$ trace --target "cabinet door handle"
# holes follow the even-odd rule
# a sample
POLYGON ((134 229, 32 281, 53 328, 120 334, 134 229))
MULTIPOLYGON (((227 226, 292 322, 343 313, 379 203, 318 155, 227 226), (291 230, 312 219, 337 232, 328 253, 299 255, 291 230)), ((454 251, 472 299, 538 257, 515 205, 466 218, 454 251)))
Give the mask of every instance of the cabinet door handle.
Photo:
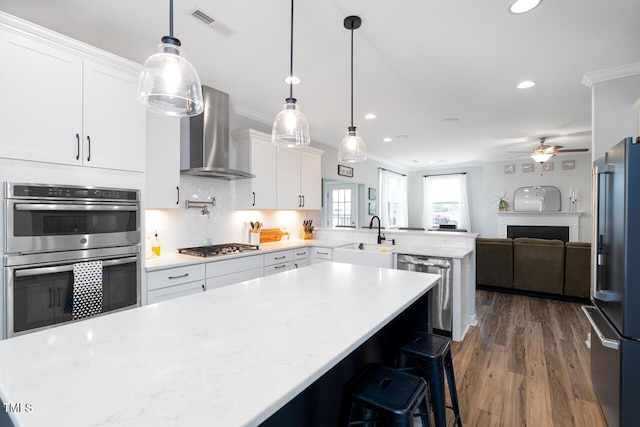
POLYGON ((205 292, 206 290, 205 284, 200 285, 202 286, 202 291, 205 292))
POLYGON ((276 269, 278 269, 286 267, 286 265, 284 264, 282 265, 273 267, 276 269))
POLYGON ((306 206, 305 205, 305 197, 304 195, 300 196, 302 197, 302 207, 306 206))
POLYGON ((51 288, 48 289, 49 293, 49 308, 52 308, 53 304, 53 289, 51 288))
POLYGON ((171 279, 176 279, 186 277, 190 274, 188 273, 184 273, 186 274, 175 276, 169 276, 168 279, 173 280, 171 279))
POLYGON ((79 160, 80 156, 80 135, 78 134, 76 134, 77 146, 77 151, 76 160, 79 160))
POLYGON ((279 257, 274 257, 274 260, 283 259, 287 256, 281 256, 279 257))
POLYGON ((318 250, 317 254, 322 255, 327 255, 330 253, 326 252, 319 252, 318 250))
POLYGON ((252 206, 255 206, 256 200, 256 196, 255 192, 252 192, 253 199, 252 204, 252 206))
POLYGON ((88 161, 90 161, 91 155, 91 143, 90 136, 87 136, 88 146, 87 162, 88 161))
POLYGON ((297 196, 299 197, 299 203, 298 207, 302 207, 302 197, 301 195, 297 196))
POLYGON ((300 252, 302 253, 296 253, 296 256, 306 255, 308 253, 304 252, 300 252))
POLYGON ((61 298, 60 287, 57 287, 57 293, 58 301, 57 306, 60 307, 61 305, 61 298))
POLYGON ((180 199, 180 191, 179 186, 176 187, 177 191, 177 198, 176 205, 179 205, 180 199))

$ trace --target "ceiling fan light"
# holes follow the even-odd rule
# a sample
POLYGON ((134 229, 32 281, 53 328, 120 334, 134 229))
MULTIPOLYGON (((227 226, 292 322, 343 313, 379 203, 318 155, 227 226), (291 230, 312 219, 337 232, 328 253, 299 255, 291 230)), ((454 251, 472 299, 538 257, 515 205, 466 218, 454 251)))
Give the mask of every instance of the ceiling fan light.
POLYGON ((345 137, 341 142, 339 148, 338 161, 343 162, 350 162, 348 163, 367 161, 366 147, 364 141, 358 135, 356 129, 350 127, 345 137))
POLYGON ((535 161, 542 164, 543 163, 547 161, 552 157, 554 156, 554 154, 548 153, 535 153, 531 155, 531 158, 535 161))
POLYGON ((164 36, 163 41, 158 47, 158 52, 147 59, 140 73, 138 88, 138 100, 146 108, 154 112, 179 117, 186 117, 200 114, 203 110, 203 98, 200 80, 196 71, 190 62, 186 60, 180 48, 179 40, 164 36))

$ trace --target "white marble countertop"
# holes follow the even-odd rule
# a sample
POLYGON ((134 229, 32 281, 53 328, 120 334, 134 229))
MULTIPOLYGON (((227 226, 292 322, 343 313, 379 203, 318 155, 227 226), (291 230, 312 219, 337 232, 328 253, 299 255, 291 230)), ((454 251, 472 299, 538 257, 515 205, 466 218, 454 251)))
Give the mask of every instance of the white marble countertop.
POLYGON ((178 426, 217 425, 228 427, 258 425, 283 406, 430 289, 438 279, 437 275, 336 263, 321 263, 201 293, 0 341, 0 397, 4 403, 29 403, 32 411, 10 414, 19 426, 55 426, 59 425, 178 426))
POLYGON ((182 266, 220 261, 236 258, 263 254, 280 250, 315 246, 329 248, 333 248, 350 243, 346 241, 322 240, 308 239, 310 240, 298 239, 292 239, 273 242, 261 243, 258 251, 253 251, 237 254, 213 257, 199 257, 172 252, 163 254, 159 257, 147 258, 145 261, 145 270, 150 271, 159 270, 178 266, 182 266))

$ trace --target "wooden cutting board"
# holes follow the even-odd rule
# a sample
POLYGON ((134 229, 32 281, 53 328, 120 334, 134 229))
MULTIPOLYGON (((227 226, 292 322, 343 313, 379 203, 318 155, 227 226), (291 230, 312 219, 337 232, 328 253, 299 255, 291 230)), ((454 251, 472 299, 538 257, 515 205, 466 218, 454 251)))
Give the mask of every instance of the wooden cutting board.
POLYGON ((280 241, 285 234, 289 240, 289 232, 284 232, 278 228, 273 228, 269 229, 260 229, 260 243, 269 242, 280 241))

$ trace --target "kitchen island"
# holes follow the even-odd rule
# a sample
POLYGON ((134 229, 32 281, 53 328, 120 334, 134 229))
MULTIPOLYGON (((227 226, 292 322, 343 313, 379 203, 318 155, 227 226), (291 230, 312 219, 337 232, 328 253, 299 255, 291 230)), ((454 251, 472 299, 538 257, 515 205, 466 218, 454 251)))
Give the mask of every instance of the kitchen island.
POLYGON ((10 415, 15 425, 28 426, 81 425, 156 426, 210 425, 233 426, 278 425, 283 419, 291 422, 287 425, 311 425, 319 419, 318 414, 335 418, 343 381, 365 362, 384 360, 390 340, 400 327, 426 328, 427 292, 440 280, 437 275, 336 263, 322 263, 184 297, 17 337, 0 342, 0 397, 3 403, 12 405, 10 415), (326 394, 327 387, 333 387, 330 399, 314 400, 318 393, 326 394))

